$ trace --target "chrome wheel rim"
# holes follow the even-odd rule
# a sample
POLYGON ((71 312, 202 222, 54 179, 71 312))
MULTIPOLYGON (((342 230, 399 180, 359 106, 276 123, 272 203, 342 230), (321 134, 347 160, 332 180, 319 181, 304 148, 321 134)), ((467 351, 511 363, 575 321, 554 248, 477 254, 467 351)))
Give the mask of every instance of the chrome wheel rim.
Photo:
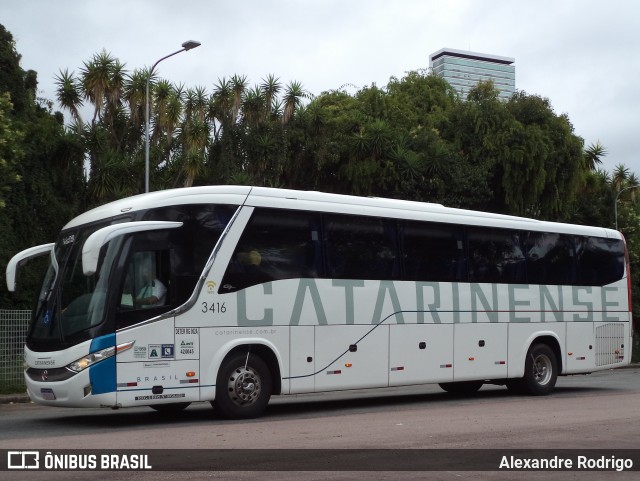
POLYGON ((550 380, 552 376, 553 371, 553 367, 551 361, 549 357, 545 355, 539 355, 534 358, 533 365, 533 375, 535 380, 537 384, 542 385, 546 385, 550 380))
POLYGON ((250 367, 243 366, 235 369, 230 375, 228 381, 228 390, 231 401, 238 406, 245 406, 254 404, 258 399, 260 395, 262 387, 260 378, 257 372, 250 367))

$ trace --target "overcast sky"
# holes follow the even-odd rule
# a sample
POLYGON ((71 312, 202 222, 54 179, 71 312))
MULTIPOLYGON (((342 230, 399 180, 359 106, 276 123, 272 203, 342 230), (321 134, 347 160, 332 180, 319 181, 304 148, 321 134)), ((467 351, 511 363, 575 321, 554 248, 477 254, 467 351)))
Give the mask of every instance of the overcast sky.
POLYGON ((621 162, 640 176, 640 2, 633 0, 315 0, 191 0, 187 1, 141 0, 0 0, 0 21, 14 37, 22 68, 37 71, 41 96, 55 100, 54 76, 62 69, 78 72, 84 62, 103 49, 124 62, 129 71, 153 64, 158 59, 180 48, 183 40, 199 40, 203 46, 163 61, 158 67, 159 76, 188 87, 205 86, 210 92, 219 78, 245 74, 252 85, 272 73, 284 83, 297 79, 313 95, 349 84, 360 87, 374 83, 383 88, 391 76, 402 77, 407 71, 429 67, 429 54, 446 47, 516 58, 516 89, 548 98, 557 114, 566 113, 586 145, 599 141, 609 150, 603 167, 610 172, 621 162))

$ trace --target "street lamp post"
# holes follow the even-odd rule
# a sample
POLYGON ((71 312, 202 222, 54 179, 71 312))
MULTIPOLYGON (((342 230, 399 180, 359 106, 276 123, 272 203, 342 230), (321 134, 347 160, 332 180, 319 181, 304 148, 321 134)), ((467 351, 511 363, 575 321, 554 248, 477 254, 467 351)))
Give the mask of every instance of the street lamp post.
POLYGON ((619 191, 618 192, 615 198, 614 203, 614 209, 615 225, 615 229, 618 230, 618 220, 617 207, 617 203, 619 198, 622 193, 623 192, 627 190, 636 188, 640 187, 639 185, 635 185, 633 186, 629 186, 624 188, 619 191))
POLYGON ((155 67, 162 61, 177 54, 197 47, 202 44, 199 42, 190 40, 184 42, 181 49, 174 52, 161 58, 154 63, 149 72, 146 83, 145 100, 145 193, 149 192, 149 167, 150 139, 149 135, 150 127, 150 111, 149 88, 150 81, 155 67))

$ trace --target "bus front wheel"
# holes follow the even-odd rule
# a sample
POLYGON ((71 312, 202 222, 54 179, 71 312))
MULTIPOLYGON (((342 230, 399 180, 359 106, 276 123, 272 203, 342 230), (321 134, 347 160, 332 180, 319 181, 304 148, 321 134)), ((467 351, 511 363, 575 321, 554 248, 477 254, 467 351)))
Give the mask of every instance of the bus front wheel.
POLYGON ((253 418, 261 415, 268 403, 272 392, 272 384, 271 373, 265 362, 258 356, 254 354, 240 353, 233 356, 223 362, 217 378, 216 397, 213 406, 222 416, 232 419, 244 419, 253 418))
POLYGON ((554 351, 547 344, 534 344, 528 351, 525 363, 525 373, 523 378, 510 382, 507 386, 516 392, 522 392, 532 395, 546 395, 551 393, 555 386, 558 374, 557 361, 554 351))

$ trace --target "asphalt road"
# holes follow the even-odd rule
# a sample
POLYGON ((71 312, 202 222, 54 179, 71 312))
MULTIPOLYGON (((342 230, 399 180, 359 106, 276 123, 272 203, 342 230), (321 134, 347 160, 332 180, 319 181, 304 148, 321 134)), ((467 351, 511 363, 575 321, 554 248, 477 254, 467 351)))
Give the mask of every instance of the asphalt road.
MULTIPOLYGON (((32 404, 0 404, 0 448, 9 450, 108 449, 179 449, 188 454, 193 448, 242 450, 251 449, 443 449, 442 454, 451 457, 459 456, 460 469, 432 472, 392 472, 402 468, 389 459, 389 472, 349 472, 331 471, 320 473, 243 471, 243 461, 239 459, 237 472, 111 472, 102 474, 111 480, 216 479, 320 479, 324 481, 346 479, 549 479, 549 472, 465 472, 465 449, 511 450, 516 449, 640 449, 640 368, 633 367, 588 375, 559 378, 555 394, 544 397, 517 396, 498 386, 486 386, 473 396, 456 397, 445 393, 436 386, 424 386, 279 398, 274 398, 263 418, 246 421, 220 420, 208 403, 194 404, 181 413, 168 415, 145 408, 114 410, 83 410, 45 407, 32 404)), ((638 479, 638 473, 573 472, 554 472, 550 479, 638 479)), ((87 473, 69 472, 0 473, 1 479, 87 479, 87 473)))

